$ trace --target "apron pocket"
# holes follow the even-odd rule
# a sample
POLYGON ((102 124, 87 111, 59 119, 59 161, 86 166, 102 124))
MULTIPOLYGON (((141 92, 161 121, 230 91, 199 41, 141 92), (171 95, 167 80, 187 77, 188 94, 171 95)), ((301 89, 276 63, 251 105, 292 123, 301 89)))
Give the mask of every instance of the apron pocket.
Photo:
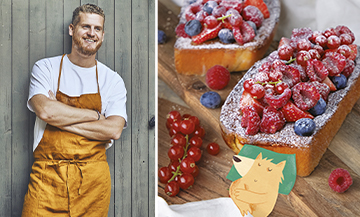
POLYGON ((64 213, 68 212, 69 205, 68 200, 67 177, 67 167, 65 164, 64 166, 57 164, 47 164, 42 178, 41 194, 39 196, 40 198, 39 207, 44 210, 44 212, 48 211, 50 216, 52 212, 60 213, 64 212, 64 213))

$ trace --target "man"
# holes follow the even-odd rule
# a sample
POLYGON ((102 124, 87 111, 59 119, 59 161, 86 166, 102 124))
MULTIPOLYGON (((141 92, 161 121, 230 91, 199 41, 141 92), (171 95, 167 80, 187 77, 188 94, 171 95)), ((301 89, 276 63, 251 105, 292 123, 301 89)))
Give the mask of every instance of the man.
POLYGON ((24 203, 22 216, 107 216, 110 201, 111 183, 109 168, 106 159, 106 148, 110 147, 115 139, 119 139, 123 129, 127 125, 126 102, 126 90, 122 78, 116 73, 95 59, 96 52, 100 47, 104 38, 104 29, 105 15, 100 7, 90 4, 85 4, 75 9, 73 13, 72 22, 69 26, 69 34, 72 38, 72 48, 70 54, 39 60, 33 67, 28 100, 28 108, 37 114, 34 130, 34 162, 30 176, 30 181, 24 203))

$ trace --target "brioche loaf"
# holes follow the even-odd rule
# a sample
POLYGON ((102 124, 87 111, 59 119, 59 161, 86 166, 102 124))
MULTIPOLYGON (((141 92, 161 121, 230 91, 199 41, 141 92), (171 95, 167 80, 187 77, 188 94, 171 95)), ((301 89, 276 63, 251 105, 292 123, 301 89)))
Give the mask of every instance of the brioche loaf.
MULTIPOLYGON (((268 134, 260 132, 254 135, 246 135, 245 128, 241 127, 241 119, 240 100, 243 90, 243 84, 246 79, 253 77, 258 71, 258 69, 267 58, 255 63, 233 89, 222 106, 220 117, 220 126, 223 138, 228 146, 236 153, 240 151, 244 144, 252 144, 275 152, 287 154, 296 154, 297 175, 302 176, 308 176, 315 169, 330 143, 342 124, 347 115, 360 97, 360 81, 359 77, 360 71, 360 65, 356 64, 355 69, 348 79, 347 86, 343 89, 338 90, 329 94, 328 102, 325 113, 314 118, 316 125, 315 132, 310 136, 300 136, 294 133, 294 123, 289 122, 279 131, 273 134, 268 134)), ((358 54, 354 63, 359 63, 360 56, 358 54)))
MULTIPOLYGON (((215 65, 220 65, 226 67, 230 72, 247 70, 257 61, 263 58, 272 41, 277 28, 280 12, 280 4, 279 0, 264 0, 270 13, 270 17, 264 20, 261 27, 257 30, 257 34, 253 40, 243 45, 240 45, 235 42, 231 44, 224 44, 217 38, 205 42, 197 45, 192 42, 191 38, 178 37, 174 46, 174 54, 176 71, 181 74, 190 75, 205 75, 208 69, 215 65)), ((182 7, 180 15, 180 23, 186 23, 186 19, 184 13, 184 11, 189 4, 189 2, 182 7)))

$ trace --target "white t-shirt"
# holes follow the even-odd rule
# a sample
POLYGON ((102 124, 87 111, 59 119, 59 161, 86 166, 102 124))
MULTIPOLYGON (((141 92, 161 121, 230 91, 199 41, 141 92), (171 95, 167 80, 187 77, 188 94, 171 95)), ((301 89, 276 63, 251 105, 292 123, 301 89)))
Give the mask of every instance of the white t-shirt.
MULTIPOLYGON (((125 129, 127 125, 126 98, 127 92, 122 78, 115 72, 97 60, 98 74, 98 79, 102 105, 102 109, 101 113, 107 117, 115 115, 123 117, 125 120, 125 129)), ((69 96, 77 97, 83 94, 97 93, 98 89, 96 75, 96 66, 89 68, 83 68, 76 65, 71 62, 65 54, 63 61, 59 91, 69 96)), ((30 81, 29 94, 27 105, 30 111, 34 112, 29 103, 29 100, 35 95, 42 94, 48 97, 48 93, 50 89, 55 95, 57 90, 60 64, 62 55, 54 57, 42 59, 36 62, 33 67, 30 81)), ((40 118, 36 117, 34 129, 34 138, 33 151, 34 151, 42 138, 47 123, 43 121, 40 118)), ((113 141, 107 145, 108 149, 113 143, 113 141)))

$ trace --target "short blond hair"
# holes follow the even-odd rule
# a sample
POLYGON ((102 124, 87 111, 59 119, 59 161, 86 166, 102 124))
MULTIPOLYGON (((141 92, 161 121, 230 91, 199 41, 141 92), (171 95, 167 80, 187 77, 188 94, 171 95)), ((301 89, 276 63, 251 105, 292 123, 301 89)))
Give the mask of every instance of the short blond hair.
POLYGON ((104 24, 105 22, 105 15, 102 9, 98 6, 93 4, 88 3, 83 5, 82 5, 78 7, 73 11, 72 20, 72 25, 75 26, 79 23, 80 19, 80 12, 87 13, 94 13, 99 15, 103 17, 104 19, 104 24))

